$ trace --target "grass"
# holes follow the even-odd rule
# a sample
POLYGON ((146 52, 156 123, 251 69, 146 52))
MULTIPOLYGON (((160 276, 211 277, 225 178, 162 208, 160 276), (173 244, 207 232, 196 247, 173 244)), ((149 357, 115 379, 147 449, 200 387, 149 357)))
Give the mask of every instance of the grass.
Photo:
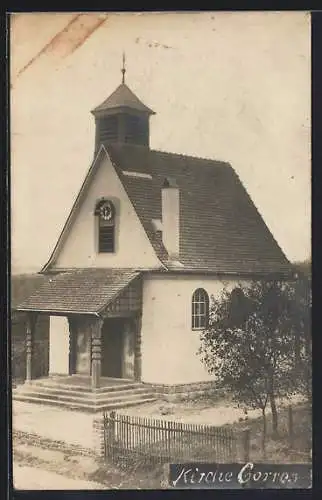
MULTIPOLYGON (((256 462, 285 463, 306 463, 310 461, 311 443, 311 407, 306 401, 292 405, 293 417, 293 442, 291 448, 288 427, 288 407, 280 405, 278 413, 278 436, 272 436, 272 419, 271 414, 266 415, 267 429, 265 456, 262 450, 262 417, 244 419, 238 422, 228 423, 220 427, 218 436, 205 439, 201 435, 177 434, 175 440, 172 437, 171 448, 178 462, 198 461, 215 462, 231 462, 244 460, 244 454, 242 442, 242 431, 247 427, 250 431, 250 459, 256 462), (228 431, 224 433, 221 429, 228 431)), ((148 449, 144 446, 137 451, 152 457, 166 456, 167 449, 166 442, 155 442, 150 444, 148 449)), ((123 455, 130 455, 130 450, 124 450, 123 455)), ((123 445, 119 444, 120 451, 123 445)), ((133 453, 137 453, 134 448, 133 453)))
MULTIPOLYGON (((250 429, 251 440, 250 441, 250 459, 254 462, 279 463, 307 463, 311 461, 309 453, 311 446, 311 406, 307 403, 300 403, 293 406, 294 441, 293 449, 290 448, 288 437, 288 407, 281 407, 279 410, 279 431, 278 438, 273 439, 271 415, 267 415, 267 432, 266 457, 263 457, 261 448, 262 422, 260 418, 256 418, 241 422, 226 425, 223 427, 231 429, 238 438, 245 427, 245 423, 250 429)), ((160 465, 154 466, 147 471, 147 465, 142 456, 142 459, 137 458, 130 466, 125 467, 120 463, 116 468, 119 479, 119 484, 118 488, 137 489, 160 489, 160 487, 167 488, 164 468, 160 465)), ((115 472, 112 472, 111 465, 104 463, 91 475, 91 480, 105 484, 115 482, 115 472)), ((198 452, 201 456, 205 456, 205 450, 200 446, 199 452, 197 447, 194 448, 194 457, 190 457, 192 461, 198 459, 198 452)), ((209 454, 209 462, 215 461, 214 457, 209 454)))
POLYGON ((160 464, 151 468, 147 468, 145 462, 141 463, 138 461, 127 468, 113 465, 110 463, 101 463, 97 470, 88 476, 87 479, 104 485, 110 489, 160 489, 164 475, 163 468, 160 464))
POLYGON ((262 418, 253 419, 225 426, 231 428, 235 434, 240 434, 246 425, 250 430, 250 459, 256 462, 285 463, 306 463, 311 461, 310 455, 312 447, 312 421, 311 406, 306 402, 292 406, 293 414, 293 431, 294 435, 292 448, 291 449, 288 433, 288 408, 284 406, 279 409, 278 416, 278 436, 274 437, 272 431, 272 418, 270 413, 266 418, 267 422, 266 457, 264 457, 261 449, 262 433, 262 418))

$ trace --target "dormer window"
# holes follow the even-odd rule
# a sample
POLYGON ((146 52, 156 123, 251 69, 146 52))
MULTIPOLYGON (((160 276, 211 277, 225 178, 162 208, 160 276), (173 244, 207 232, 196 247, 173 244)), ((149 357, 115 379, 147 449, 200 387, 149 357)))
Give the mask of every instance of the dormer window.
POLYGON ((95 214, 98 219, 98 253, 113 253, 115 250, 115 209, 113 204, 110 200, 102 199, 96 205, 95 210, 95 214))

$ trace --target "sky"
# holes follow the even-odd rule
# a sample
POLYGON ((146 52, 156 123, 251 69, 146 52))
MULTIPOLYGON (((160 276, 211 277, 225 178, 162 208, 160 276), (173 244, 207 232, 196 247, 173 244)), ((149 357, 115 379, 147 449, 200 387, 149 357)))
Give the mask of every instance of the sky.
POLYGON ((154 149, 227 161, 233 166, 279 245, 291 262, 310 258, 311 228, 310 74, 310 15, 304 12, 216 12, 114 14, 98 13, 25 13, 11 15, 10 42, 11 89, 11 231, 12 273, 38 272, 48 260, 92 161, 94 152, 94 120, 90 111, 107 98, 121 82, 122 51, 126 53, 126 83, 143 102, 158 113, 151 118, 150 147, 154 149))

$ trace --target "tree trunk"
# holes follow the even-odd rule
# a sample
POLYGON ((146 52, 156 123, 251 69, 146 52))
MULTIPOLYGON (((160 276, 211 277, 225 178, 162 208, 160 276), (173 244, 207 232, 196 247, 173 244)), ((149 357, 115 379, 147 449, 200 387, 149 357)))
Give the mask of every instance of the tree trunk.
POLYGON ((278 434, 278 416, 276 406, 275 396, 273 392, 270 392, 269 397, 272 415, 272 425, 273 437, 276 437, 278 434))
POLYGON ((263 424, 262 435, 261 450, 262 448, 262 456, 265 460, 266 454, 266 443, 267 425, 266 418, 265 409, 262 409, 262 420, 263 424))
POLYGON ((298 377, 301 363, 301 359, 300 352, 301 348, 300 341, 300 333, 297 331, 295 331, 294 347, 294 351, 295 363, 294 362, 295 373, 296 377, 298 377))

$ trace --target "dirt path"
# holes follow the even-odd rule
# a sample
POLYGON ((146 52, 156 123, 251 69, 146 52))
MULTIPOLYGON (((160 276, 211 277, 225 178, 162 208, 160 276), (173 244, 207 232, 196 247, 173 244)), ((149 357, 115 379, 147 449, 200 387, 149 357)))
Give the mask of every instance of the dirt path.
POLYGON ((89 481, 70 478, 44 469, 16 464, 13 470, 13 480, 15 489, 26 490, 100 490, 107 489, 107 487, 101 484, 89 481))
POLYGON ((13 470, 14 484, 15 488, 22 489, 133 489, 160 489, 160 479, 158 473, 154 477, 151 473, 148 477, 145 472, 121 470, 112 464, 99 462, 93 457, 75 455, 61 451, 42 448, 28 444, 21 443, 16 439, 14 443, 13 458, 14 465, 13 470))
POLYGON ((42 436, 42 437, 56 441, 63 441, 68 444, 81 446, 84 448, 92 448, 93 433, 92 429, 93 423, 93 415, 44 405, 39 405, 32 403, 13 401, 12 408, 13 418, 13 429, 17 431, 21 431, 42 436))

